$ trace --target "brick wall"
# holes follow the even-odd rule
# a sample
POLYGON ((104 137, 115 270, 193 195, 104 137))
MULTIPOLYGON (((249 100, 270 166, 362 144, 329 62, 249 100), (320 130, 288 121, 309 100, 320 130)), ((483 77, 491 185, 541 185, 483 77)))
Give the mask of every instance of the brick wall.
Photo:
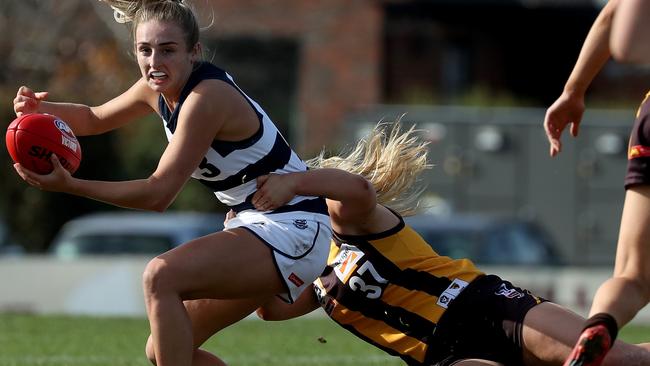
POLYGON ((297 72, 296 120, 299 126, 301 138, 299 149, 306 153, 318 152, 324 145, 332 145, 341 125, 347 114, 379 101, 380 95, 380 67, 382 39, 383 12, 379 2, 372 0, 329 0, 325 1, 303 0, 268 0, 264 1, 240 0, 211 0, 210 5, 215 16, 215 23, 209 30, 215 37, 242 36, 295 38, 301 46, 297 72))

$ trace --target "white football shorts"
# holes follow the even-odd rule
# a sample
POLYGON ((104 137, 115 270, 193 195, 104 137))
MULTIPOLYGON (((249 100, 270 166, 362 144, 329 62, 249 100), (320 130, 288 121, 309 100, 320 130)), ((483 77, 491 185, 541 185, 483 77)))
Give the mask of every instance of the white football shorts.
POLYGON ((283 300, 289 303, 293 303, 305 288, 311 285, 316 278, 321 275, 326 266, 332 237, 331 224, 327 215, 298 211, 273 214, 266 214, 252 210, 238 213, 236 217, 227 221, 225 225, 225 229, 240 227, 247 229, 273 250, 276 267, 285 284, 287 291, 277 295, 283 300))

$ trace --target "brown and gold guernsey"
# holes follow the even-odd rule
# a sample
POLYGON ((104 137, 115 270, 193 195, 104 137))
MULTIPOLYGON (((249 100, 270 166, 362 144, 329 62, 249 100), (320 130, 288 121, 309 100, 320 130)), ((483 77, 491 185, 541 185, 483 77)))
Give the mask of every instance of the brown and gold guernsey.
POLYGON ((638 110, 630 135, 628 153, 628 164, 625 179, 625 188, 627 189, 636 185, 645 185, 650 184, 650 92, 648 92, 645 97, 638 110))
POLYGON ((423 364, 427 352, 429 341, 435 330, 438 321, 449 305, 470 282, 482 274, 469 259, 455 260, 438 254, 411 228, 400 218, 400 223, 394 228, 382 233, 363 236, 354 236, 334 234, 327 267, 322 276, 315 281, 314 287, 322 307, 332 319, 357 336, 392 355, 398 356, 411 365, 423 364))

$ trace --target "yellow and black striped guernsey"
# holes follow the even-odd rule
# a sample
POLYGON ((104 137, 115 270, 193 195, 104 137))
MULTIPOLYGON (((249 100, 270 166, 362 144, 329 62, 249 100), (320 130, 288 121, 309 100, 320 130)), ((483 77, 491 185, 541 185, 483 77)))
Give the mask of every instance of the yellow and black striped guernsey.
POLYGON ((383 233, 361 236, 354 236, 334 234, 327 269, 315 283, 315 290, 321 305, 332 319, 357 336, 392 355, 399 356, 409 364, 416 365, 423 364, 428 348, 428 343, 435 330, 438 321, 450 302, 473 280, 482 274, 471 261, 466 259, 456 260, 438 254, 411 228, 400 219, 400 225, 383 233))

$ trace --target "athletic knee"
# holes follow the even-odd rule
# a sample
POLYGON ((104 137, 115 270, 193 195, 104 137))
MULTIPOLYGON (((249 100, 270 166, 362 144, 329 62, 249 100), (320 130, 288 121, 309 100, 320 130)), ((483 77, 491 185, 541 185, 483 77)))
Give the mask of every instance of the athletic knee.
POLYGON ((142 276, 143 288, 146 294, 151 294, 158 293, 168 288, 172 282, 170 276, 172 276, 170 267, 165 261, 159 258, 153 258, 147 265, 142 276))

